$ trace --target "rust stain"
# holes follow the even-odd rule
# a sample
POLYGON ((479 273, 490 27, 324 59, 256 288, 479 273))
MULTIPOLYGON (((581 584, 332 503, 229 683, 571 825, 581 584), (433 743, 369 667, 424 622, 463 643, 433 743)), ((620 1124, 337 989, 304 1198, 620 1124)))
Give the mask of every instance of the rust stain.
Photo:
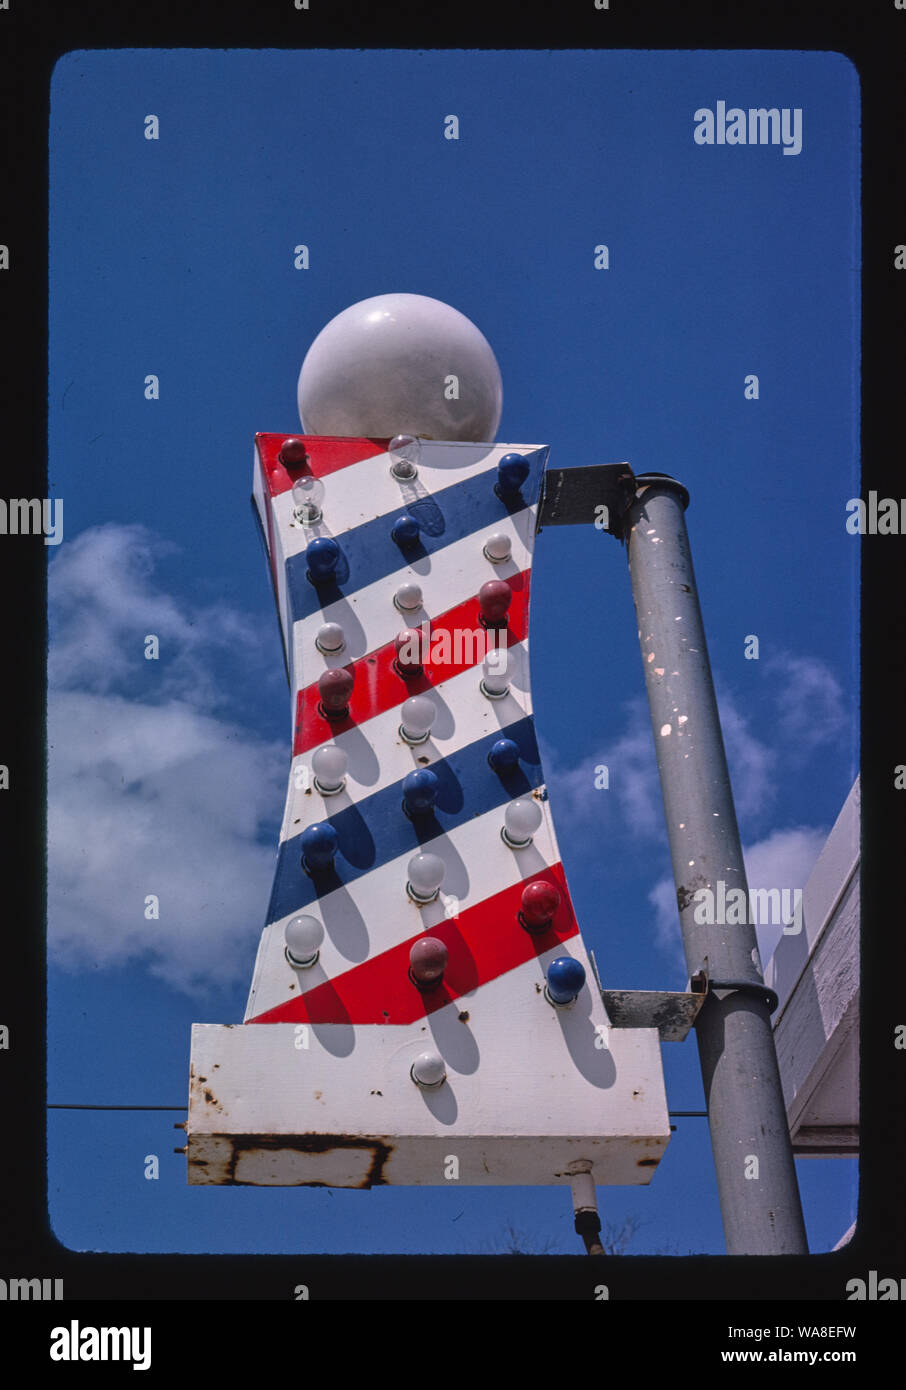
POLYGON ((468 1011, 462 1010, 464 1011, 459 1012, 458 1017, 459 1021, 468 1022, 470 1016, 468 1011))
MULTIPOLYGON (((225 1183, 237 1185, 267 1185, 237 1181, 235 1174, 238 1160, 241 1155, 289 1150, 310 1154, 347 1150, 371 1150, 371 1160, 363 1182, 352 1185, 362 1190, 387 1184, 382 1172, 393 1150, 391 1145, 380 1139, 369 1139, 362 1136, 339 1134, 322 1135, 310 1133, 304 1135, 265 1137, 258 1135, 226 1135, 231 1146, 231 1152, 225 1166, 225 1183)), ((329 1183, 314 1181, 295 1185, 317 1187, 332 1187, 329 1183)))

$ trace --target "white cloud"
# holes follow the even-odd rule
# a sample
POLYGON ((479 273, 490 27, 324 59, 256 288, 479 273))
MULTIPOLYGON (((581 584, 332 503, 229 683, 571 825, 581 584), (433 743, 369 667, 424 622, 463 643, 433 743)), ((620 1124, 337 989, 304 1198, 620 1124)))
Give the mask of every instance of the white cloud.
MULTIPOLYGON (((803 890, 829 833, 829 828, 798 827, 784 831, 776 831, 744 852, 749 889, 768 888, 803 890)), ((763 964, 767 962, 781 937, 781 926, 759 925, 756 932, 763 964)))
POLYGON ((599 841, 602 818, 618 810, 620 822, 637 836, 656 837, 665 835, 663 813, 654 747, 646 699, 642 695, 626 703, 626 729, 615 742, 578 766, 565 769, 550 748, 539 740, 546 777, 557 784, 551 794, 556 824, 595 843, 599 841), (607 767, 608 789, 596 787, 596 770, 602 766, 607 767))
POLYGON ((276 847, 271 831, 262 839, 262 826, 281 817, 290 751, 275 742, 264 742, 234 722, 210 711, 212 682, 205 665, 212 650, 247 633, 248 620, 222 605, 193 611, 155 585, 153 578, 154 539, 143 528, 106 526, 84 533, 64 547, 50 569, 51 602, 59 634, 51 646, 49 707, 48 936, 54 959, 71 969, 139 962, 176 988, 192 993, 250 978, 257 941, 266 913, 276 847), (144 633, 156 632, 171 650, 167 681, 155 685, 154 702, 131 699, 112 690, 142 658, 144 633), (152 893, 160 899, 160 920, 145 920, 145 898, 152 893))
POLYGON ((735 807, 740 820, 754 819, 769 809, 776 795, 776 772, 778 753, 761 741, 751 732, 747 718, 741 712, 729 691, 719 685, 718 692, 718 707, 735 807))
POLYGON ((783 652, 766 663, 766 674, 779 677, 775 696, 779 715, 779 732, 791 746, 793 756, 810 752, 819 745, 836 738, 847 722, 842 688, 826 663, 816 658, 795 656, 783 652))
MULTIPOLYGON (((180 603, 154 582, 155 563, 177 549, 139 524, 121 525, 110 523, 85 531, 61 547, 49 569, 50 631, 48 678, 51 689, 90 689, 103 694, 151 669, 144 656, 145 636, 153 633, 160 641, 161 659, 154 666, 154 697, 176 696, 208 711, 227 699, 210 674, 210 659, 219 649, 242 651, 243 662, 264 658, 260 625, 221 602, 202 606, 180 603)), ((273 628, 265 636, 273 639, 273 628)))
MULTIPOLYGON (((787 830, 779 830, 743 850, 749 891, 765 888, 803 890, 829 832, 827 828, 797 827, 787 830)), ((672 877, 661 879, 647 896, 655 911, 656 936, 659 945, 675 963, 685 969, 685 961, 674 882, 672 877)), ((767 962, 782 934, 782 926, 757 923, 756 932, 762 964, 767 962)))

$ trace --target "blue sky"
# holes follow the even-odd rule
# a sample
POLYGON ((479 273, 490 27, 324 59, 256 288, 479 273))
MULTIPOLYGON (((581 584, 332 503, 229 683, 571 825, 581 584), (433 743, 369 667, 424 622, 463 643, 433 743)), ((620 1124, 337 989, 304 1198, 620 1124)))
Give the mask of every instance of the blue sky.
MULTIPOLYGON (((551 445, 551 467, 617 461, 678 476, 692 493, 688 522, 751 886, 802 886, 858 771, 857 542, 845 533, 845 500, 858 494, 859 88, 853 65, 836 53, 172 51, 73 52, 56 65, 51 95, 50 487, 64 502, 64 543, 50 552, 48 1101, 55 1104, 180 1105, 186 1101, 190 1023, 240 1021, 268 900, 289 758, 288 695, 267 568, 249 505, 254 432, 298 429, 295 386, 304 352, 323 325, 348 304, 387 290, 430 295, 452 304, 479 325, 497 354, 505 388, 499 440, 551 445), (803 149, 695 144, 694 112, 727 105, 802 109, 803 149), (160 636, 161 660, 143 660, 145 634, 160 636), (160 921, 143 920, 147 893, 160 896, 160 921), (444 117, 459 115, 460 140, 444 140, 444 117), (759 636, 760 660, 743 659, 746 635, 759 636), (144 399, 145 376, 159 376, 160 399, 144 399), (310 269, 294 269, 296 245, 309 246, 310 269), (144 139, 146 115, 159 117, 160 139, 144 139), (597 245, 609 247, 610 269, 594 269, 597 245), (746 375, 759 376, 759 399, 745 399, 746 375)), ((549 528, 538 538, 532 593, 532 687, 555 823, 579 923, 609 986, 682 989, 685 977, 625 555, 613 539, 590 528, 549 528), (595 790, 594 767, 609 765, 610 790, 595 790)), ((478 1253, 505 1249, 507 1225, 556 1254, 580 1250, 565 1189, 377 1189, 371 1192, 187 1188, 178 1113, 53 1111, 49 1120, 49 1206, 55 1234, 72 1249, 182 1251, 478 1253), (159 1179, 145 1179, 146 1155, 159 1155, 159 1179)), ((599 1188, 603 1220, 639 1219, 631 1253, 724 1250, 705 1120, 681 1119, 650 1188, 599 1188)), ((855 1218, 855 1161, 798 1162, 811 1249, 829 1249, 855 1218)), ((693 1039, 662 1048, 670 1109, 703 1108, 693 1039)))

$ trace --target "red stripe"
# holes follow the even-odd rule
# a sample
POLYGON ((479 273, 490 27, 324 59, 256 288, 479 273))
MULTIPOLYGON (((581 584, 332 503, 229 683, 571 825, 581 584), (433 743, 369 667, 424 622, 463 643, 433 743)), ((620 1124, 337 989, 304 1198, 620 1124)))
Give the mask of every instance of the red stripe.
POLYGON ((298 466, 289 469, 279 460, 279 453, 286 439, 293 437, 305 439, 312 474, 320 478, 387 451, 389 440, 366 438, 313 436, 265 433, 256 433, 255 440, 268 492, 272 498, 290 489, 297 477, 308 470, 298 466))
POLYGON ((246 1022, 251 1023, 293 1022, 402 1025, 414 1022, 578 934, 578 927, 560 862, 530 877, 554 883, 562 897, 552 925, 542 933, 530 934, 517 921, 525 881, 514 885, 462 912, 456 919, 447 920, 340 974, 246 1022), (409 952, 414 941, 425 934, 446 944, 450 959, 439 987, 423 995, 409 979, 409 952))
MULTIPOLYGON (((355 684, 350 698, 349 715, 342 720, 327 720, 318 710, 320 697, 317 682, 300 689, 297 695, 296 724, 293 752, 296 756, 381 713, 402 704, 410 695, 422 693, 475 665, 477 661, 428 661, 421 676, 404 680, 393 665, 396 657, 395 644, 391 642, 342 668, 354 674, 355 684)), ((462 644, 455 641, 456 632, 480 630, 478 597, 474 595, 430 622, 431 650, 436 650, 434 643, 444 632, 448 633, 451 658, 459 651, 463 655, 462 644)), ((513 591, 505 636, 508 647, 525 640, 528 624, 530 569, 506 579, 513 591)), ((400 631, 407 626, 407 619, 400 613, 400 631)))

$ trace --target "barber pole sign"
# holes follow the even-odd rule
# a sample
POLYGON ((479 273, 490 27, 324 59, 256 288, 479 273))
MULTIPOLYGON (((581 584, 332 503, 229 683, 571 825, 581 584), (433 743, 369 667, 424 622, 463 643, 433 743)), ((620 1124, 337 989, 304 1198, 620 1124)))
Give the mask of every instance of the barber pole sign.
POLYGON ((596 1184, 647 1184, 669 1139, 657 1029, 612 1029, 578 929, 558 848, 534 728, 529 670, 529 598, 537 509, 548 449, 540 446, 262 434, 256 437, 253 496, 267 546, 291 689, 292 759, 272 892, 243 1024, 193 1026, 187 1148, 188 1182, 365 1187, 377 1184, 563 1184, 590 1162, 596 1184))

